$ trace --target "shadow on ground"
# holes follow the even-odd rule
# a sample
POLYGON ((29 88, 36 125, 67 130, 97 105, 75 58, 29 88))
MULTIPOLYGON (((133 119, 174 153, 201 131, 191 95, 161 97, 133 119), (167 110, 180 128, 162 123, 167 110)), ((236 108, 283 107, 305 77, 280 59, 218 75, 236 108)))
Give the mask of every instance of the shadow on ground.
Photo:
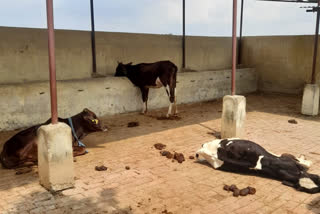
MULTIPOLYGON (((85 141, 89 147, 98 147, 99 144, 112 142, 134 137, 151 134, 151 133, 160 132, 171 129, 197 124, 205 129, 207 133, 213 135, 213 137, 219 138, 220 127, 213 127, 205 123, 209 121, 221 119, 222 110, 222 99, 218 100, 192 104, 187 104, 179 106, 179 112, 180 120, 157 120, 156 118, 163 115, 167 109, 153 110, 147 115, 141 115, 137 113, 133 113, 108 117, 103 117, 103 122, 109 126, 112 134, 104 133, 96 133, 89 136, 85 140, 85 141), (139 122, 140 126, 132 128, 128 128, 127 125, 130 122, 139 122), (127 121, 129 117, 131 121, 127 121)), ((301 101, 301 97, 275 94, 251 94, 246 96, 247 98, 247 113, 254 112, 263 112, 285 116, 297 120, 306 120, 320 122, 320 116, 314 117, 305 116, 300 114, 301 101)))
POLYGON ((21 200, 16 200, 12 202, 8 211, 11 213, 20 213, 24 212, 37 213, 44 213, 48 214, 53 213, 91 213, 89 214, 98 213, 127 214, 133 213, 131 206, 120 207, 118 202, 115 198, 115 191, 112 189, 106 189, 101 192, 97 193, 99 196, 92 197, 83 195, 80 193, 72 195, 65 195, 64 192, 65 191, 53 194, 44 190, 42 191, 37 191, 33 192, 26 196, 21 200))
POLYGON ((318 214, 320 213, 320 196, 318 196, 306 205, 307 209, 308 209, 313 212, 313 213, 318 214))
MULTIPOLYGON (((203 135, 208 134, 212 136, 212 139, 219 138, 219 134, 220 126, 214 126, 212 121, 221 119, 222 99, 213 101, 191 104, 179 105, 179 112, 180 120, 159 120, 156 118, 165 115, 167 109, 152 110, 146 115, 141 115, 137 113, 122 114, 102 117, 102 122, 109 127, 109 132, 102 132, 94 133, 86 137, 83 141, 89 148, 104 148, 103 144, 146 135, 154 133, 196 124, 203 129, 203 135), (128 122, 139 122, 139 126, 128 128, 128 122)), ((320 122, 320 117, 307 117, 300 114, 301 97, 297 96, 293 96, 273 94, 251 94, 247 96, 247 109, 248 115, 252 112, 264 112, 286 116, 283 122, 287 123, 288 118, 295 118, 298 122, 301 120, 308 120, 320 122)), ((3 190, 25 185, 30 183, 37 182, 38 176, 36 172, 15 176, 15 171, 0 169, 0 191, 3 190), (16 179, 10 180, 13 176, 16 179)), ((15 130, 10 132, 0 132, 0 151, 4 142, 17 132, 15 130)))
MULTIPOLYGON (((159 132, 180 127, 197 124, 207 129, 208 132, 215 136, 219 136, 219 127, 212 127, 203 124, 203 123, 221 118, 222 100, 217 100, 199 103, 179 105, 179 115, 181 119, 177 120, 159 120, 156 118, 164 116, 166 112, 166 108, 155 110, 151 110, 147 115, 143 115, 136 113, 121 114, 112 116, 105 116, 101 118, 104 124, 109 127, 109 132, 100 132, 91 134, 82 141, 90 148, 99 148, 101 144, 117 141, 129 138, 147 135, 155 132, 159 132), (138 122, 140 126, 128 128, 128 122, 138 122)), ((320 122, 320 116, 314 117, 305 116, 300 114, 301 102, 301 97, 299 96, 275 94, 266 94, 257 93, 246 95, 247 101, 247 113, 254 112, 264 112, 272 114, 276 114, 286 116, 298 120, 309 120, 317 122, 320 122)), ((0 132, 0 150, 2 150, 3 143, 18 131, 11 131, 9 132, 0 132)))

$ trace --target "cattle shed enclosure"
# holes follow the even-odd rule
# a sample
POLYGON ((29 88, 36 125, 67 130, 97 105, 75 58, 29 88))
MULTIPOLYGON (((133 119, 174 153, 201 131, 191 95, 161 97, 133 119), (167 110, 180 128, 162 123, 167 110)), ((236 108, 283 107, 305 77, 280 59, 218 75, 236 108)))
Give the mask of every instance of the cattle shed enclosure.
MULTIPOLYGON (((301 93, 307 83, 320 84, 320 72, 312 62, 312 56, 317 53, 313 36, 272 36, 242 37, 243 7, 245 0, 241 0, 241 32, 237 48, 236 28, 237 0, 233 0, 233 30, 232 37, 185 36, 185 0, 183 0, 183 36, 101 32, 94 31, 93 0, 89 0, 91 4, 92 31, 53 30, 53 0, 47 0, 48 30, 39 29, 0 27, 0 155, 0 196, 0 213, 44 213, 48 214, 67 213, 163 213, 169 214, 202 213, 320 213, 320 198, 318 194, 311 195, 302 192, 320 192, 319 175, 320 148, 319 141, 320 116, 311 117, 301 114, 301 93), (169 101, 164 88, 150 90, 149 107, 153 110, 143 115, 136 113, 143 108, 140 90, 126 77, 114 77, 117 62, 137 64, 143 62, 148 63, 168 59, 178 66, 176 94, 179 114, 165 117, 164 107, 168 107, 169 101), (18 129, 44 122, 51 116, 51 124, 34 128, 22 132, 18 129), (23 168, 5 169, 10 161, 17 163, 28 161, 23 168), (226 136, 225 130, 235 130, 235 136, 226 136), (238 194, 225 186, 239 186, 238 194), (235 171, 223 170, 226 165, 233 165, 235 171), (302 165, 312 163, 310 169, 305 169, 302 165), (68 119, 58 122, 57 116, 68 119), (201 154, 206 158, 207 162, 201 161, 201 154), (241 139, 226 139, 230 137, 240 137, 241 139), (274 93, 257 93, 253 92, 278 92, 274 93), (36 165, 29 166, 29 160, 36 165), (254 190, 250 195, 248 187, 254 190), (247 169, 243 174, 241 168, 247 169)), ((291 2, 314 2, 317 0, 268 0, 291 2)), ((319 61, 315 56, 313 62, 319 61)))
MULTIPOLYGON (((85 107, 89 107, 100 115, 139 110, 141 102, 139 93, 126 78, 118 78, 110 77, 114 74, 117 61, 138 63, 143 62, 152 62, 160 60, 172 60, 179 68, 177 92, 178 103, 196 102, 219 98, 230 93, 229 84, 230 79, 231 45, 231 38, 225 37, 185 37, 188 44, 186 51, 187 68, 196 72, 182 72, 181 41, 181 36, 142 34, 97 32, 96 36, 97 60, 97 72, 106 77, 96 79, 91 77, 92 65, 90 37, 90 32, 80 31, 56 30, 56 62, 57 68, 59 113, 64 117, 74 114, 85 107), (195 92, 195 97, 189 94, 195 92)), ((38 29, 12 28, 0 27, 0 34, 0 108, 3 115, 0 122, 0 130, 13 129, 41 122, 50 117, 48 85, 48 76, 47 37, 46 30, 38 29), (32 120, 26 115, 34 115, 32 120), (16 119, 11 119, 14 114, 16 119)), ((261 37, 244 37, 242 43, 242 67, 251 69, 238 70, 239 93, 249 93, 257 90, 271 92, 281 92, 293 94, 300 94, 305 84, 310 78, 311 73, 312 59, 313 36, 265 36, 261 37), (257 77, 257 83, 253 80, 257 77)), ((161 95, 165 91, 161 90, 151 90, 150 99, 150 108, 158 108, 168 105, 168 101, 162 96, 154 96, 153 93, 161 95)), ((320 79, 319 71, 316 75, 318 84, 320 79)))

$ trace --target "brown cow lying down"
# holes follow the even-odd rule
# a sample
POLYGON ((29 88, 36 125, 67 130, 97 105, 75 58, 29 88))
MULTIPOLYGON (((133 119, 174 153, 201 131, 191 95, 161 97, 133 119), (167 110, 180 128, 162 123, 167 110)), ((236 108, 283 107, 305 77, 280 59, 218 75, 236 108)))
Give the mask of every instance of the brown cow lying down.
MULTIPOLYGON (((45 125, 51 123, 51 119, 42 124, 33 126, 20 132, 15 135, 4 144, 3 150, 0 155, 0 161, 4 168, 15 168, 38 163, 37 162, 37 131, 40 126, 45 125)), ((102 127, 100 121, 94 113, 88 109, 84 109, 82 112, 70 118, 65 119, 59 118, 59 122, 67 123, 74 130, 72 135, 73 137, 73 155, 77 156, 85 154, 86 152, 85 146, 79 141, 90 133, 100 131, 107 131, 107 129, 102 127)))
POLYGON ((293 187, 299 191, 310 193, 320 193, 320 177, 315 174, 308 173, 308 169, 312 163, 304 158, 297 158, 292 155, 286 154, 279 156, 267 151, 259 145, 251 141, 239 139, 224 139, 222 140, 216 140, 203 144, 201 149, 197 151, 196 156, 198 159, 203 158, 216 169, 220 169, 235 172, 252 172, 279 180, 285 185, 293 187))

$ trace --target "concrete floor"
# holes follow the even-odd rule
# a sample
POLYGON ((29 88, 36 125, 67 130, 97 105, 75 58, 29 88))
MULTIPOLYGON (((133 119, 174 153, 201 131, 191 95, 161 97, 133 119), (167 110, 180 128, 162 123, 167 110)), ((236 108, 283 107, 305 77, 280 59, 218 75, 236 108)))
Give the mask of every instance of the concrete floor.
MULTIPOLYGON (((143 213, 234 213, 320 213, 320 194, 312 195, 295 191, 277 181, 259 177, 222 172, 188 158, 205 142, 215 139, 213 133, 217 134, 220 129, 221 101, 210 102, 179 106, 181 120, 157 120, 156 117, 165 114, 167 109, 150 112, 149 116, 144 116, 137 113, 125 114, 102 118, 104 123, 108 125, 111 130, 107 133, 96 133, 88 136, 82 141, 88 145, 89 154, 76 158, 75 166, 76 176, 76 185, 74 189, 67 190, 57 194, 52 194, 46 191, 38 184, 37 167, 33 167, 32 172, 21 175, 15 175, 15 170, 8 170, 0 169, 0 213, 143 213), (240 187, 254 186, 257 190, 256 195, 236 198, 222 189, 224 184, 235 184, 240 187), (172 161, 160 156, 159 151, 152 146, 156 143, 164 143, 170 151, 182 152, 187 160, 181 164, 172 161), (101 164, 107 166, 109 170, 102 172, 96 172, 94 167, 101 164), (139 121, 140 127, 127 128, 127 122, 139 121), (130 166, 130 170, 125 170, 126 166, 130 166)), ((247 96, 247 109, 246 138, 256 142, 275 153, 291 153, 295 155, 303 154, 313 162, 310 172, 320 174, 319 164, 320 160, 320 117, 305 117, 300 115, 301 98, 278 95, 269 95, 255 94, 247 96), (289 124, 288 119, 296 119, 298 124, 289 124)), ((15 132, 0 133, 0 139, 2 143, 15 132)))

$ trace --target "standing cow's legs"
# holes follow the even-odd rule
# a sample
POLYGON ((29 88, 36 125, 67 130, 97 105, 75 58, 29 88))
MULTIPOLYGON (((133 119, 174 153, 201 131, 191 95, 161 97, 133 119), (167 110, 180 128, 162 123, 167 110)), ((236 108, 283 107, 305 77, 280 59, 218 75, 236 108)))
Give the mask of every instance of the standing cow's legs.
POLYGON ((170 103, 169 106, 168 110, 167 117, 170 117, 172 114, 172 109, 174 101, 175 97, 174 99, 174 94, 172 89, 168 84, 166 87, 167 92, 169 91, 168 95, 170 103))
POLYGON ((168 111, 167 115, 168 119, 171 115, 172 113, 172 103, 170 102, 168 111))
POLYGON ((174 91, 175 95, 174 100, 174 115, 177 115, 178 113, 178 108, 176 102, 176 88, 174 89, 175 93, 174 91))
POLYGON ((169 97, 170 102, 167 116, 168 118, 171 114, 172 116, 172 106, 174 110, 174 114, 175 116, 178 112, 176 102, 176 95, 175 97, 176 93, 175 94, 176 90, 176 84, 175 79, 172 78, 169 84, 166 88, 167 92, 169 91, 168 95, 169 97), (167 88, 168 86, 168 90, 167 88))
POLYGON ((143 103, 143 107, 142 114, 146 114, 147 112, 147 104, 148 98, 149 88, 142 87, 140 88, 141 90, 143 103))

